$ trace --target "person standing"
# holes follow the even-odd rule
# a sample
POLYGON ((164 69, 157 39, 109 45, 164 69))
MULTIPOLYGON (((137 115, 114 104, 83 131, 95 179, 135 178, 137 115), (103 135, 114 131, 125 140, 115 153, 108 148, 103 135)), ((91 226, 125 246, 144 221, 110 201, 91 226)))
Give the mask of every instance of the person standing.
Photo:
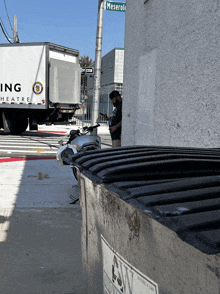
POLYGON ((120 93, 117 91, 115 90, 110 93, 109 98, 111 101, 114 107, 112 114, 111 115, 109 119, 105 114, 104 119, 109 120, 109 129, 112 141, 112 147, 120 147, 121 145, 121 139, 122 119, 122 99, 120 93))

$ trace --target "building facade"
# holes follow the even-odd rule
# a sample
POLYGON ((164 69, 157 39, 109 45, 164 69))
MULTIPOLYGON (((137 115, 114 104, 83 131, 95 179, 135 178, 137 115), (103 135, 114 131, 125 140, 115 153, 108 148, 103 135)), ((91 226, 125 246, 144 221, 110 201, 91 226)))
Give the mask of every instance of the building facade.
MULTIPOLYGON (((123 81, 124 59, 124 48, 115 48, 101 58, 101 77, 100 100, 100 112, 109 115, 112 110, 112 105, 108 98, 110 92, 114 90, 118 90, 122 95, 123 89, 123 81)), ((92 74, 90 77, 88 74, 87 81, 87 89, 88 97, 86 103, 88 117, 91 117, 93 100, 93 86, 94 80, 92 74)))
POLYGON ((127 0, 125 32, 125 57, 123 93, 124 97, 123 110, 122 145, 128 145, 139 144, 173 146, 212 147, 219 147, 220 141, 220 125, 219 120, 220 104, 220 6, 217 0, 189 0, 181 1, 171 0, 167 1, 161 0, 127 0))

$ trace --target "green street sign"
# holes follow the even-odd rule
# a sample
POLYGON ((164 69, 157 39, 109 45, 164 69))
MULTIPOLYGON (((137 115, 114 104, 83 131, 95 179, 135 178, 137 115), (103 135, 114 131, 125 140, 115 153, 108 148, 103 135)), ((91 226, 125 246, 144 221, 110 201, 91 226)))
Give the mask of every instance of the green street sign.
POLYGON ((126 10, 126 3, 115 2, 109 1, 105 1, 104 9, 107 10, 112 11, 125 12, 126 10))

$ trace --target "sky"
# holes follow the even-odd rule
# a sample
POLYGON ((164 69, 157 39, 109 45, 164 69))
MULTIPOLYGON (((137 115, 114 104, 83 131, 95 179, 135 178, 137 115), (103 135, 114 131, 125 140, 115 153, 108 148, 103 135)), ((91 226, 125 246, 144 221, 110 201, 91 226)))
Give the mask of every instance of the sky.
MULTIPOLYGON (((0 17, 9 35, 13 38, 13 33, 11 26, 13 27, 13 15, 17 15, 17 28, 19 39, 21 43, 32 42, 49 42, 79 50, 80 56, 87 55, 94 60, 95 56, 96 36, 98 5, 98 0, 40 0, 36 1, 24 0, 0 0, 0 17)), ((103 33, 102 56, 103 56, 116 47, 124 48, 125 12, 108 11, 104 11, 103 33)), ((1 29, 0 30, 0 43, 8 43, 1 29)), ((124 0, 115 0, 115 2, 127 2, 124 0)))

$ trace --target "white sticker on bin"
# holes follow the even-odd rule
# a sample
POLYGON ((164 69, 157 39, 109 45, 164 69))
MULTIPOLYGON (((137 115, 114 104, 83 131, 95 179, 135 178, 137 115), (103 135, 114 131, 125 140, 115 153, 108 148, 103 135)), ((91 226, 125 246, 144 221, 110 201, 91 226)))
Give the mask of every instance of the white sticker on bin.
POLYGON ((159 294, 158 287, 157 283, 156 283, 133 266, 115 251, 108 243, 101 234, 102 245, 103 261, 103 276, 104 294, 122 294, 120 293, 127 294, 159 294))

